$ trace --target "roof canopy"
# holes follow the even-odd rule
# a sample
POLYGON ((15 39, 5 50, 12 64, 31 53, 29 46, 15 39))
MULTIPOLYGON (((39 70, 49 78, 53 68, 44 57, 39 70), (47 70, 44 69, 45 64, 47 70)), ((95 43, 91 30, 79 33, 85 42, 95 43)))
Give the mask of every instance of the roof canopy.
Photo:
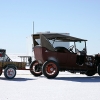
POLYGON ((5 49, 0 49, 0 52, 5 52, 7 50, 5 49))
POLYGON ((46 37, 47 39, 52 40, 53 39, 67 42, 72 42, 83 41, 87 41, 87 40, 79 38, 73 37, 68 35, 68 33, 41 33, 41 32, 37 34, 32 34, 32 37, 34 37, 34 39, 39 39, 40 37, 40 35, 42 35, 46 37))
POLYGON ((46 47, 48 50, 55 51, 54 47, 53 46, 50 42, 49 40, 59 41, 64 42, 78 42, 79 40, 79 42, 83 41, 87 41, 87 40, 74 37, 70 36, 69 37, 69 33, 49 33, 51 32, 47 33, 41 33, 41 32, 37 34, 32 34, 33 42, 34 46, 39 45, 43 46, 41 47, 46 47), (40 43, 37 42, 37 39, 40 39, 40 43))

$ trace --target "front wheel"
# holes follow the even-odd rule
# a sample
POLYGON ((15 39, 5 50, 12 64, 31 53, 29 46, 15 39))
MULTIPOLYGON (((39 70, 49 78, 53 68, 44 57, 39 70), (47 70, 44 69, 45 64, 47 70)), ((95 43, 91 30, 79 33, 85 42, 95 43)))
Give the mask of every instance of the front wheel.
POLYGON ((30 66, 30 70, 31 74, 37 77, 42 75, 42 73, 41 69, 42 65, 38 63, 39 62, 35 60, 35 61, 32 62, 30 66))
POLYGON ((58 64, 54 61, 50 60, 51 61, 47 61, 43 64, 42 69, 42 71, 44 75, 45 76, 49 79, 54 78, 59 74, 59 68, 58 64))
POLYGON ((4 76, 8 79, 13 79, 16 75, 16 68, 11 66, 9 66, 5 68, 4 71, 4 76))
POLYGON ((91 76, 95 75, 96 72, 93 70, 88 70, 86 73, 87 76, 91 76))
POLYGON ((99 75, 100 77, 100 63, 97 68, 97 72, 99 75))

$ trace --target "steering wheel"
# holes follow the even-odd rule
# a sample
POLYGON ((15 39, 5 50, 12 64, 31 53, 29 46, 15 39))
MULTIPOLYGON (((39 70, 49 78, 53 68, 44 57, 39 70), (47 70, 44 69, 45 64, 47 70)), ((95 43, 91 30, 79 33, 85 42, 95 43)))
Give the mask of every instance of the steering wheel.
POLYGON ((74 45, 72 45, 67 49, 72 52, 73 52, 74 45))

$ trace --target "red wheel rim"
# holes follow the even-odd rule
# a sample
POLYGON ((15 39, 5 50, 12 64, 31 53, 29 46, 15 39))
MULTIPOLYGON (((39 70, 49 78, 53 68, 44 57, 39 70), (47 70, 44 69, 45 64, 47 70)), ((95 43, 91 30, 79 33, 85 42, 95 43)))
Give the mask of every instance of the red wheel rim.
POLYGON ((57 71, 57 67, 54 63, 50 63, 46 65, 46 73, 50 75, 54 75, 57 71))
POLYGON ((42 72, 41 71, 37 72, 35 70, 36 65, 40 64, 37 62, 36 61, 33 65, 32 69, 30 70, 32 70, 36 73, 38 74, 42 72))
POLYGON ((9 68, 7 71, 7 76, 12 77, 15 75, 15 70, 13 68, 9 68))

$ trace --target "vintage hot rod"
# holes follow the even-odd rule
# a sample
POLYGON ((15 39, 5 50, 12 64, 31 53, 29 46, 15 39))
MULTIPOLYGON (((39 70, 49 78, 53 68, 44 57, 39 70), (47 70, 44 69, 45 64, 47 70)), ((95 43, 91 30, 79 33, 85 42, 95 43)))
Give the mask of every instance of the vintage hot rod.
POLYGON ((33 48, 35 59, 31 64, 30 66, 31 72, 34 76, 39 76, 43 74, 45 76, 50 79, 51 78, 55 78, 59 73, 59 71, 68 71, 72 73, 77 73, 77 72, 81 74, 86 74, 88 76, 92 76, 96 74, 97 72, 100 76, 100 67, 99 62, 100 64, 100 59, 99 54, 93 55, 87 55, 86 40, 87 42, 87 40, 74 37, 70 36, 69 36, 65 33, 41 33, 41 32, 37 34, 32 34, 33 42, 33 48), (55 48, 53 44, 57 42, 59 42, 59 45, 60 46, 55 46, 55 48), (66 48, 66 44, 66 43, 70 42, 70 44, 69 48, 66 48), (60 43, 62 42, 65 44, 63 47, 60 43), (74 45, 71 45, 72 44, 74 45))

